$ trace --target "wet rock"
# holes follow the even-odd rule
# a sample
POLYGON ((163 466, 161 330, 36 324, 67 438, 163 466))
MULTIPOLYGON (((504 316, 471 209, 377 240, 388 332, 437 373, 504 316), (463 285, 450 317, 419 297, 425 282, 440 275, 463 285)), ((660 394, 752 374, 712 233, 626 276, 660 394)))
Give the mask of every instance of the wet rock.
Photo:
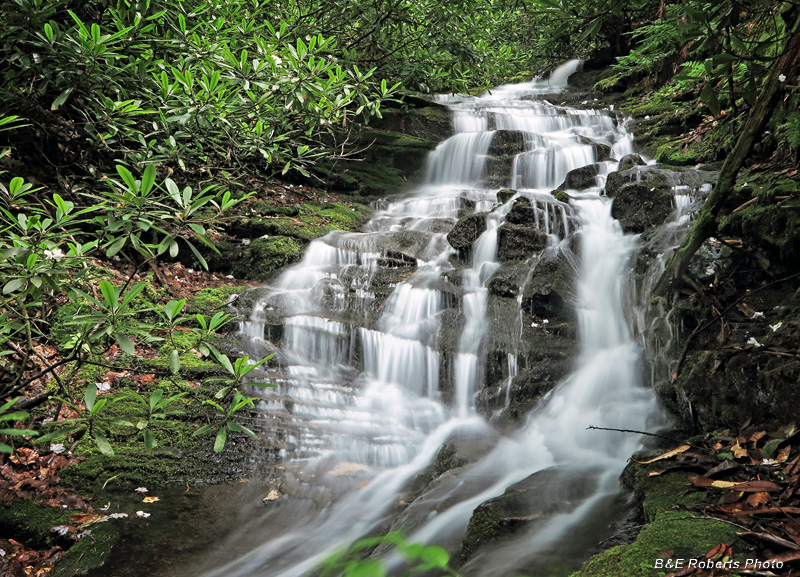
POLYGON ((418 230, 403 230, 399 231, 372 233, 347 233, 335 232, 326 237, 325 241, 332 246, 352 251, 383 253, 387 259, 391 260, 398 264, 402 261, 405 265, 416 266, 416 260, 430 260, 442 252, 447 247, 443 239, 434 233, 418 230))
POLYGON ((624 171, 609 174, 606 183, 606 195, 614 199, 611 213, 613 217, 619 220, 625 232, 641 233, 650 228, 663 224, 674 210, 674 194, 672 188, 678 181, 674 172, 665 170, 635 167, 624 171))
POLYGON ((498 230, 498 248, 497 257, 499 261, 503 262, 526 259, 538 252, 544 249, 547 245, 547 235, 535 228, 506 222, 498 230))
POLYGON ((622 171, 627 170, 636 166, 643 166, 646 164, 640 155, 635 153, 630 154, 626 155, 620 160, 619 165, 618 171, 622 171))
POLYGON ((503 189, 497 192, 497 198, 498 202, 504 204, 514 196, 517 192, 516 190, 508 189, 503 189))
POLYGON ((508 263, 502 265, 494 274, 488 282, 488 289, 490 294, 506 298, 516 298, 522 285, 531 267, 525 263, 508 263))
POLYGON ((526 151, 524 134, 520 131, 506 130, 497 130, 494 135, 490 147, 488 151, 488 155, 496 157, 514 156, 526 151))
POLYGON ((493 435, 489 436, 475 432, 465 430, 451 434, 440 449, 433 463, 433 476, 437 477, 448 471, 476 462, 487 454, 496 444, 498 439, 493 435))
POLYGON ((556 258, 546 258, 539 261, 524 288, 522 295, 522 306, 523 310, 542 319, 546 319, 552 323, 563 321, 571 321, 573 316, 571 304, 574 300, 574 289, 576 270, 566 256, 560 255, 556 258))
POLYGON ((612 160, 612 149, 610 145, 599 143, 587 137, 579 136, 578 139, 581 143, 593 146, 595 159, 598 161, 612 160))
POLYGON ((469 253, 473 244, 486 229, 486 213, 477 213, 461 218, 454 226, 447 236, 447 240, 453 248, 463 255, 469 253))
POLYGON ((573 510, 593 492, 593 482, 579 475, 570 475, 568 471, 551 468, 533 474, 524 480, 509 487, 501 496, 482 503, 473 513, 462 543, 461 558, 466 561, 475 555, 479 548, 542 524, 555 515, 573 510))
POLYGON ((596 186, 596 177, 599 173, 599 166, 597 163, 574 169, 568 172, 563 183, 558 188, 562 190, 568 189, 577 190, 581 190, 596 186))
POLYGON ((505 221, 509 223, 528 226, 535 226, 535 209, 527 198, 521 197, 515 200, 510 211, 507 215, 505 221))
POLYGON ((613 218, 619 220, 624 231, 628 233, 640 233, 650 228, 664 224, 673 210, 673 200, 674 196, 671 191, 649 186, 641 183, 632 183, 624 186, 615 196, 611 214, 613 218))

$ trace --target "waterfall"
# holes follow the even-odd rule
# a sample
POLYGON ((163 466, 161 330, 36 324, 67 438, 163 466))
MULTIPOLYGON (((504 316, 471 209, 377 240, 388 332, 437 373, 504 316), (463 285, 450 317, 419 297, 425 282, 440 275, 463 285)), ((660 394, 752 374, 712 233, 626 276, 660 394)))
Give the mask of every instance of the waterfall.
MULTIPOLYGON (((586 430, 588 426, 645 430, 656 407, 653 393, 639 384, 640 352, 623 311, 628 266, 636 238, 623 235, 599 186, 617 161, 597 156, 603 147, 617 158, 633 149, 625 125, 604 111, 571 109, 552 104, 542 96, 562 90, 580 62, 571 61, 543 80, 497 88, 480 97, 444 96, 438 99, 453 112, 455 134, 429 154, 426 181, 407 197, 383 203, 361 234, 331 233, 312 242, 301 262, 288 270, 256 305, 242 333, 280 344, 280 365, 272 376, 279 387, 263 393, 262 419, 282 432, 282 467, 293 480, 291 498, 275 503, 243 530, 251 549, 207 572, 206 577, 300 577, 337 548, 391 524, 393 510, 416 474, 430 465, 445 440, 455 433, 497 437, 492 449, 452 480, 446 500, 404 522, 411 541, 458 544, 475 507, 540 471, 555 470, 559 480, 551 491, 580 482, 585 489, 575 506, 470 561, 463 569, 469 575, 512 576, 530 567, 554 548, 577 547, 565 534, 599 511, 618 492, 617 477, 640 441, 636 436, 586 430), (580 346, 571 374, 539 403, 516 432, 498 436, 476 411, 475 396, 486 384, 489 282, 500 268, 499 236, 518 199, 525 199, 549 254, 570 253, 570 240, 577 234, 579 273, 575 292, 580 346), (523 135, 505 183, 518 191, 502 204, 484 180, 492 143, 499 131, 517 131, 523 135), (466 254, 459 254, 446 242, 446 235, 466 209, 485 214, 485 227, 466 254), (598 186, 576 194, 569 206, 550 195, 570 170, 597 162, 599 167, 598 186), (447 314, 458 317, 457 338, 446 341, 447 314)), ((503 360, 507 375, 497 384, 509 389, 519 370, 516 351, 509 351, 503 360)))

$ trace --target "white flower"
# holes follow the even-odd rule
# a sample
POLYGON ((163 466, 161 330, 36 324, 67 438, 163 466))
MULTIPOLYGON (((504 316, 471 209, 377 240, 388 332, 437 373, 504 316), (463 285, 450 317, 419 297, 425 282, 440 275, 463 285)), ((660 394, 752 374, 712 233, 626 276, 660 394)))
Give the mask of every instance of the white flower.
POLYGON ((111 390, 111 386, 110 382, 107 381, 99 383, 96 383, 96 386, 99 392, 107 392, 111 390))
POLYGON ((60 454, 64 452, 66 450, 64 445, 60 443, 54 443, 56 444, 51 444, 49 448, 51 452, 55 453, 56 454, 60 454))
POLYGON ((135 514, 137 517, 146 518, 150 516, 150 513, 147 513, 143 511, 137 511, 135 514))
POLYGON ((62 536, 66 535, 69 531, 69 526, 65 525, 59 525, 61 526, 56 526, 51 528, 51 532, 57 533, 58 535, 62 536))
POLYGON ((761 464, 764 465, 774 465, 779 464, 773 459, 763 459, 761 464))
POLYGON ((59 261, 66 255, 63 251, 57 248, 52 250, 46 249, 44 252, 45 258, 52 260, 59 261))
POLYGON ((752 318, 762 318, 764 317, 764 313, 759 311, 757 311, 753 313, 752 318))
POLYGON ((755 346, 756 348, 764 346, 760 343, 759 343, 755 337, 750 337, 750 339, 748 339, 747 344, 749 344, 755 346))
POLYGON ((649 120, 650 118, 649 114, 648 116, 647 114, 644 118, 645 120, 649 120))
POLYGON ((533 328, 538 328, 540 325, 535 322, 532 322, 530 326, 533 328))
POLYGON ((135 492, 142 493, 147 493, 148 491, 149 490, 145 487, 139 487, 135 489, 135 492))
POLYGON ((548 324, 549 322, 549 320, 547 319, 543 319, 542 322, 544 324, 548 324))
POLYGON ((111 519, 125 518, 128 517, 128 513, 113 513, 107 516, 111 519))
POLYGON ((0 549, 0 557, 4 557, 6 555, 6 551, 2 549, 0 549))
POLYGON ((778 81, 782 83, 785 82, 786 78, 786 77, 784 74, 780 74, 778 77, 778 81))
POLYGON ((775 332, 781 327, 783 323, 781 322, 776 323, 778 324, 773 325, 769 325, 773 332, 775 332))
POLYGON ((276 67, 280 67, 283 61, 282 60, 280 57, 273 55, 272 58, 274 63, 276 67))

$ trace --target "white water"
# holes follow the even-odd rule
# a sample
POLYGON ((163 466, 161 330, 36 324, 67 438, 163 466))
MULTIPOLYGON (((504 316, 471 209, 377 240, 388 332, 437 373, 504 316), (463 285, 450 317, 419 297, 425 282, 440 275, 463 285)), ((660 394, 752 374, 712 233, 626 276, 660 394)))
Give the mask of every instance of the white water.
MULTIPOLYGON (((573 373, 545 398, 518 433, 501 438, 486 456, 464 471, 455 485, 475 488, 411 524, 410 540, 434 543, 458 540, 476 506, 541 470, 556 466, 570 479, 586 481, 591 488, 574 510, 554 516, 536 531, 492 552, 483 551, 466 569, 473 575, 514 575, 539 553, 547 551, 618 489, 617 477, 639 442, 635 436, 586 430, 590 426, 644 430, 656 406, 653 393, 639 385, 639 348, 629 330, 623 308, 628 265, 636 240, 622 234, 599 187, 575 194, 571 207, 557 201, 548 193, 562 183, 567 171, 596 161, 594 142, 609 145, 617 157, 632 151, 632 138, 616 120, 601 111, 569 110, 541 100, 517 101, 520 95, 559 91, 578 64, 574 61, 551 74, 551 80, 500 87, 479 98, 453 97, 441 98, 453 111, 456 134, 430 154, 427 181, 408 198, 391 202, 374 216, 363 235, 331 234, 312 243, 301 263, 286 271, 269 294, 257 304, 243 332, 260 340, 268 327, 282 326, 283 375, 278 389, 263 402, 264 418, 286 428, 284 455, 289 469, 313 471, 316 484, 334 487, 335 497, 305 518, 292 517, 291 525, 237 560, 205 575, 223 577, 267 576, 300 577, 332 551, 384 525, 404 486, 432 461, 443 442, 456 430, 488 435, 489 427, 475 412, 474 394, 485 384, 488 282, 497 267, 498 233, 514 201, 498 207, 495 189, 483 189, 481 181, 494 130, 522 130, 525 148, 515 159, 509 183, 534 206, 537 226, 550 238, 550 251, 567 251, 568 235, 576 229, 580 237, 580 267, 576 298, 581 350, 573 373), (378 249, 383 234, 413 230, 427 244, 415 252, 416 266, 392 277, 393 290, 381 307, 375 282, 387 251, 378 249), (470 206, 488 213, 485 230, 472 247, 471 262, 457 271, 443 232, 435 232, 442 222, 455 224, 461 210, 470 206), (445 360, 439 347, 441 314, 458 304, 465 320, 455 351, 445 360), (353 465, 365 476, 347 480, 330 474, 341 463, 353 465), (452 402, 441 402, 451 390, 452 402)), ((517 370, 516 357, 508 353, 509 385, 517 370)), ((603 163, 599 183, 615 162, 603 163)))

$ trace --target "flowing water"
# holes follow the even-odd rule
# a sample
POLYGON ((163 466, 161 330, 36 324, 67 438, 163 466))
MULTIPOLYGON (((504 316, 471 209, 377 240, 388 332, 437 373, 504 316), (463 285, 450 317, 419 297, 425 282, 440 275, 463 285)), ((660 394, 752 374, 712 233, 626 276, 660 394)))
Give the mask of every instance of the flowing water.
MULTIPOLYGON (((474 509, 518 483, 537 482, 537 496, 549 513, 513 538, 479 550, 462 569, 468 575, 508 576, 553 564, 572 564, 588 556, 618 505, 618 475, 641 441, 634 435, 586 429, 590 426, 645 430, 658 412, 653 393, 640 383, 640 348, 629 327, 624 306, 631 307, 627 273, 636 238, 624 235, 610 213, 611 202, 601 194, 605 174, 616 169, 618 158, 632 151, 632 138, 621 121, 607 111, 572 109, 554 105, 538 95, 560 92, 578 63, 573 61, 553 72, 549 80, 501 87, 481 97, 447 97, 440 100, 452 110, 455 134, 430 153, 425 183, 404 198, 381 204, 363 233, 333 233, 312 242, 301 263, 287 270, 256 305, 242 331, 267 348, 279 342, 280 370, 269 377, 279 388, 265 393, 260 407, 266 429, 276 431, 286 474, 279 499, 245 529, 250 549, 206 577, 300 577, 340 546, 391 526, 403 529, 411 541, 439 543, 456 550, 474 509), (517 431, 500 436, 476 410, 475 395, 487 384, 488 282, 499 267, 498 234, 517 197, 528 198, 549 255, 566 254, 578 265, 575 305, 580 345, 571 374, 540 402, 517 431), (454 472, 398 515, 398 508, 419 472, 431 464, 444 442, 455 434, 490 439, 477 461, 454 472), (503 204, 488 181, 492 140, 504 131, 516 131, 524 137, 504 182, 518 193, 503 204), (470 211, 487 213, 484 230, 466 253, 458 256, 445 237, 459 217, 470 211), (551 196, 570 170, 594 163, 600 166, 596 186, 573 194, 572 203, 562 203, 551 196), (442 326, 446 311, 458 309, 463 320, 458 336, 446 347, 442 326), (602 150, 611 150, 611 158, 597 158, 602 150)), ((517 372, 517 357, 508 351, 503 384, 508 388, 517 372)))

